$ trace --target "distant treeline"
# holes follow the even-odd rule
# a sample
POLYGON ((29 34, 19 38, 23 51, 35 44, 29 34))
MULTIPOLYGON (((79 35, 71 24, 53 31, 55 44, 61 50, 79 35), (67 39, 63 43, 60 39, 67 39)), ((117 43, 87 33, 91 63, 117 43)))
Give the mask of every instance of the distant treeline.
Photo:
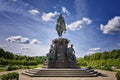
POLYGON ((44 62, 47 58, 46 56, 37 56, 33 57, 27 56, 23 56, 14 54, 11 52, 5 51, 4 49, 0 48, 0 64, 3 65, 10 65, 8 64, 13 65, 32 65, 43 64, 44 62))
POLYGON ((84 59, 87 60, 98 60, 111 59, 116 59, 120 58, 120 49, 118 49, 116 50, 108 51, 96 53, 91 55, 88 55, 84 56, 84 59))
POLYGON ((96 68, 108 70, 111 70, 112 67, 120 68, 120 49, 115 50, 109 51, 108 51, 96 53, 94 54, 84 56, 84 58, 78 58, 77 61, 79 62, 77 62, 79 66, 86 66, 96 68))

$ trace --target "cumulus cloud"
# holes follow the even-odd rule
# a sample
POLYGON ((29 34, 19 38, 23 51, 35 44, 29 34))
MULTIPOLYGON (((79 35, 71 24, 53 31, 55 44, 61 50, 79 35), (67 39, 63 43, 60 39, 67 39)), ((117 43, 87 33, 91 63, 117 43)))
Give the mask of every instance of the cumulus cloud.
POLYGON ((36 39, 34 39, 29 43, 32 44, 36 44, 40 43, 40 41, 36 39))
POLYGON ((120 31, 120 16, 115 16, 113 19, 109 20, 107 24, 105 25, 101 24, 100 27, 100 28, 103 32, 104 34, 108 34, 118 32, 120 31))
POLYGON ((31 9, 33 10, 29 10, 28 12, 33 15, 36 15, 40 13, 37 9, 31 9))
POLYGON ((29 44, 36 44, 40 43, 40 41, 36 39, 29 40, 31 39, 20 36, 10 36, 12 37, 8 37, 6 40, 10 42, 16 43, 29 44))
POLYGON ((72 31, 80 30, 83 26, 84 25, 88 25, 92 23, 92 20, 88 18, 83 17, 82 20, 80 20, 70 23, 72 24, 67 25, 67 28, 72 31))
POLYGON ((30 42, 29 38, 27 38, 20 36, 10 36, 12 37, 8 37, 6 40, 11 42, 18 43, 29 44, 30 42))
POLYGON ((59 13, 55 11, 55 12, 43 13, 42 17, 41 17, 43 21, 54 21, 54 17, 59 14, 59 13))
POLYGON ((68 15, 71 13, 64 7, 62 7, 62 12, 67 14, 68 15))
POLYGON ((89 51, 100 51, 102 49, 100 48, 93 48, 89 49, 89 51))
POLYGON ((98 52, 102 51, 100 50, 102 49, 98 47, 96 48, 90 48, 87 52, 87 54, 92 54, 98 52))

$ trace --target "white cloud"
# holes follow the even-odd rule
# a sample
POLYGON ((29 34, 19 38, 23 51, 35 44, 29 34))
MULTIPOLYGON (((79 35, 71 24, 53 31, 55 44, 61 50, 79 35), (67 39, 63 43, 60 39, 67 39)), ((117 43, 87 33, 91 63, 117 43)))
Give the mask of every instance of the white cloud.
POLYGON ((29 40, 31 39, 20 36, 10 36, 12 37, 8 37, 6 40, 10 42, 16 43, 29 44, 36 44, 40 43, 40 41, 36 39, 29 40))
POLYGON ((80 30, 83 26, 84 25, 88 25, 92 23, 92 20, 88 18, 83 17, 82 20, 80 20, 70 23, 72 24, 67 25, 67 28, 72 31, 80 30))
POLYGON ((29 43, 32 44, 36 44, 40 43, 40 41, 36 39, 34 39, 29 43))
POLYGON ((120 31, 120 16, 115 16, 113 19, 109 20, 107 24, 105 25, 101 24, 100 27, 100 28, 103 32, 104 34, 108 34, 118 32, 120 31))
POLYGON ((36 15, 40 13, 37 9, 35 9, 27 11, 33 15, 36 15))
POLYGON ((87 54, 92 54, 98 52, 102 51, 100 50, 102 49, 98 47, 96 48, 90 48, 87 52, 87 54))
POLYGON ((83 16, 82 22, 88 25, 92 23, 92 20, 88 18, 84 17, 83 16))
POLYGON ((93 48, 89 49, 89 51, 100 51, 102 49, 100 48, 93 48))
POLYGON ((10 36, 12 37, 8 37, 6 40, 11 42, 18 43, 29 44, 30 42, 31 41, 27 38, 20 36, 10 36))
POLYGON ((68 15, 71 13, 64 7, 62 7, 62 12, 67 14, 68 15))
POLYGON ((55 12, 43 13, 42 17, 41 17, 43 21, 54 21, 54 17, 59 14, 59 13, 55 11, 55 12))

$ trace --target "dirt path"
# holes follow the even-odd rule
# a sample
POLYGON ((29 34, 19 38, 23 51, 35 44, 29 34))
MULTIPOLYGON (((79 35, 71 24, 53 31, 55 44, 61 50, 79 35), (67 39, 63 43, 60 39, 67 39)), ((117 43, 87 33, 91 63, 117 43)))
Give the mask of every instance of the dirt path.
POLYGON ((20 74, 28 69, 20 69, 22 70, 8 71, 4 72, 0 72, 0 75, 5 74, 11 72, 17 72, 21 75, 19 75, 19 80, 117 80, 115 76, 116 72, 113 72, 101 70, 96 70, 102 73, 103 75, 104 73, 104 76, 92 77, 31 77, 20 74))

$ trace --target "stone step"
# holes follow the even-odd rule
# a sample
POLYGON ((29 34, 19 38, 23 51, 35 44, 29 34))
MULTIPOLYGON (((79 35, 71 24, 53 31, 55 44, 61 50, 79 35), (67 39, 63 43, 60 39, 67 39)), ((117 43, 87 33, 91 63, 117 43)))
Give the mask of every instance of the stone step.
POLYGON ((37 72, 31 71, 26 71, 26 73, 37 74, 91 74, 93 73, 83 72, 62 72, 58 71, 54 72, 50 71, 52 72, 48 72, 46 71, 47 72, 41 71, 43 72, 39 71, 35 71, 37 72))
POLYGON ((58 76, 62 76, 60 77, 64 76, 62 77, 66 76, 70 76, 73 77, 71 76, 76 77, 78 76, 81 77, 83 76, 83 77, 87 76, 85 77, 90 76, 88 77, 92 76, 90 77, 99 76, 97 75, 101 74, 96 71, 92 70, 88 70, 76 69, 52 69, 38 68, 34 68, 36 69, 32 69, 24 72, 23 74, 30 76, 35 76, 33 77, 37 76, 35 77, 40 76, 51 76, 49 77, 58 76))
POLYGON ((54 73, 40 73, 42 72, 38 73, 28 72, 24 72, 29 74, 33 75, 31 74, 36 75, 93 75, 89 73, 66 73, 68 72, 64 73, 58 73, 60 72, 54 73))
POLYGON ((69 74, 64 75, 66 74, 56 75, 45 75, 47 74, 43 75, 39 75, 35 74, 36 75, 28 73, 24 73, 22 74, 27 75, 33 77, 96 77, 96 75, 90 75, 92 74, 87 75, 89 74, 83 75, 69 75, 71 74, 67 75, 69 74))

